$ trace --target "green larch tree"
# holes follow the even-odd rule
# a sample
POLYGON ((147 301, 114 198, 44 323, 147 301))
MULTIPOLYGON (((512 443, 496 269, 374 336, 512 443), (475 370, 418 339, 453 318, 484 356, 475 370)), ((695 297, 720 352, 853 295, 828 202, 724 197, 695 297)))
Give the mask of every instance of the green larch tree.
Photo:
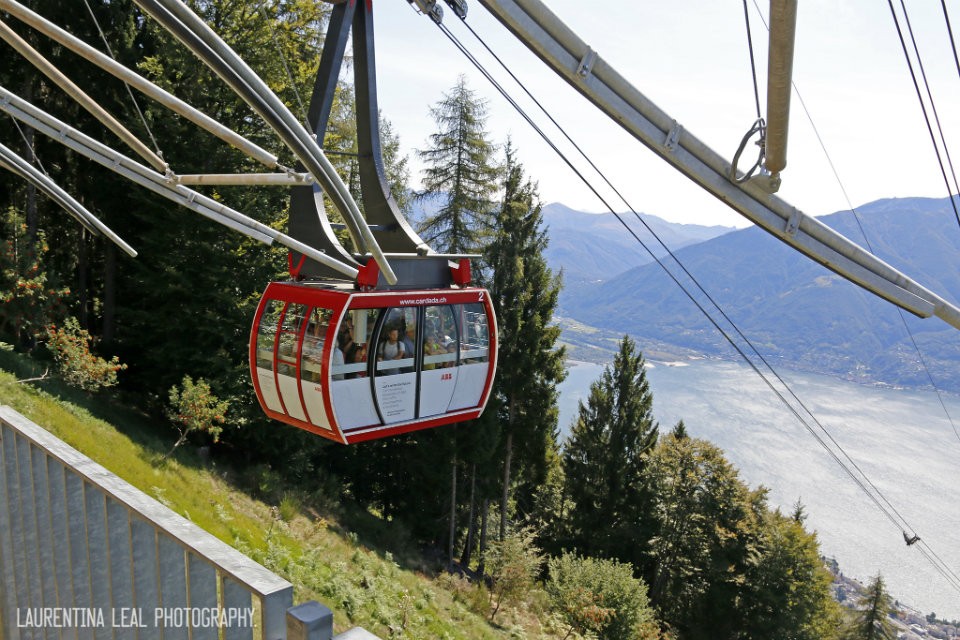
POLYGON ((428 148, 417 152, 425 165, 423 172, 423 188, 416 196, 421 199, 429 197, 440 202, 439 209, 422 223, 420 231, 425 241, 436 250, 452 253, 471 253, 481 249, 490 230, 495 204, 498 170, 494 160, 495 146, 489 141, 486 129, 486 103, 468 88, 465 77, 460 75, 457 84, 429 111, 437 124, 438 131, 430 136, 428 148))

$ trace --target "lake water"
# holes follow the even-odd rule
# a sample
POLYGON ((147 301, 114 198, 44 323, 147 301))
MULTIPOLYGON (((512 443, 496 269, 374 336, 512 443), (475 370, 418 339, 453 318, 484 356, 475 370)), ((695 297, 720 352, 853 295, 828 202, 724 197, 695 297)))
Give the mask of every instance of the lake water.
MULTIPOLYGON (((893 597, 926 613, 933 611, 941 618, 960 619, 960 594, 921 554, 919 545, 906 547, 901 532, 858 487, 757 374, 744 364, 701 360, 676 365, 654 362, 647 373, 654 396, 654 411, 662 432, 668 432, 682 417, 689 433, 721 446, 749 485, 768 487, 770 503, 789 513, 798 499, 806 506, 808 528, 817 531, 823 554, 837 558, 844 573, 864 581, 881 572, 893 597)), ((867 387, 813 374, 779 371, 793 391, 896 509, 955 574, 960 574, 960 442, 934 392, 867 387)), ((564 438, 576 414, 578 401, 588 398, 589 385, 601 375, 603 365, 574 363, 560 389, 560 427, 564 438)), ((944 394, 944 401, 955 423, 960 424, 960 398, 944 394)))

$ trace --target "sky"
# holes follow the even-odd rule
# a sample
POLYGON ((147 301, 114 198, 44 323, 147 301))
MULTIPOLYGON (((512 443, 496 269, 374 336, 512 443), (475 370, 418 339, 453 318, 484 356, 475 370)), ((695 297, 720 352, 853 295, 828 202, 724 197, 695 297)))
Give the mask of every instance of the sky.
MULTIPOLYGON (((948 195, 888 4, 874 0, 802 0, 799 4, 787 163, 779 196, 809 215, 824 215, 884 198, 919 196, 943 198, 948 195)), ((678 0, 671 2, 545 0, 550 9, 640 91, 718 154, 730 160, 757 116, 742 0, 678 0)), ((436 129, 428 110, 465 74, 468 86, 487 102, 489 136, 498 144, 510 137, 529 175, 538 182, 543 203, 560 202, 580 211, 601 212, 608 210, 430 21, 404 0, 378 0, 374 3, 380 109, 393 126, 410 161, 412 183, 419 183, 421 165, 415 151, 426 147, 428 135, 436 129)), ((589 180, 617 212, 631 208, 676 222, 744 227, 750 222, 685 178, 598 111, 528 51, 475 0, 468 0, 470 26, 486 41, 609 178, 629 207, 594 175, 589 180)), ((960 82, 940 2, 905 0, 947 143, 960 136, 960 82)), ((444 24, 490 69, 556 142, 564 140, 483 49, 445 4, 444 24)), ((766 115, 767 3, 748 0, 762 111, 766 115)), ((960 16, 960 2, 946 4, 952 20, 960 16)), ((898 0, 895 6, 906 31, 898 0)))

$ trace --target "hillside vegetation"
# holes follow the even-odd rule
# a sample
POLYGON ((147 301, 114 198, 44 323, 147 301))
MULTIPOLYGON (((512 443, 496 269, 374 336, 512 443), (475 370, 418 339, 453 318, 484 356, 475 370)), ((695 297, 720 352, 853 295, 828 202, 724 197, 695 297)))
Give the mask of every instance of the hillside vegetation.
POLYGON ((164 459, 171 441, 169 427, 120 403, 75 392, 51 379, 29 384, 17 383, 18 378, 41 376, 43 368, 8 352, 0 355, 0 400, 166 506, 290 581, 295 587, 295 603, 316 599, 334 610, 337 632, 360 625, 383 638, 495 639, 500 638, 562 638, 566 633, 544 613, 545 596, 533 593, 518 607, 509 609, 500 624, 492 625, 479 613, 487 610, 486 592, 472 592, 461 579, 438 572, 436 564, 424 557, 405 535, 402 524, 388 522, 354 504, 341 501, 337 486, 319 487, 312 494, 286 488, 279 474, 269 474, 265 468, 244 470, 201 458, 194 447, 164 459))

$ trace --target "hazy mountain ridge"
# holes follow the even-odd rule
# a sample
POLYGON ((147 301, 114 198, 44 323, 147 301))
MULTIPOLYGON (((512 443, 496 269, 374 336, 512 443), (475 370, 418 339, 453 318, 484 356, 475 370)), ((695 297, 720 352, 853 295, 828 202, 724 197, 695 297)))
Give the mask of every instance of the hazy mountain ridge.
MULTIPOLYGON (((596 214, 576 211, 560 203, 551 203, 543 207, 544 226, 549 231, 550 243, 544 254, 551 268, 558 271, 562 266, 567 284, 606 280, 621 272, 652 262, 652 258, 624 228, 613 213, 596 214)), ((662 238, 667 246, 674 250, 710 239, 735 230, 730 227, 672 223, 653 215, 640 213, 640 217, 662 238)), ((624 221, 662 258, 666 253, 632 213, 620 213, 624 221)))
MULTIPOLYGON (((755 227, 732 232, 676 250, 676 255, 760 351, 773 362, 867 382, 922 386, 930 384, 895 308, 852 285, 755 227)), ((661 349, 666 345, 727 357, 736 353, 655 263, 628 269, 598 286, 578 288, 562 297, 562 315, 600 330, 595 337, 628 333, 661 349)), ((880 200, 857 209, 876 255, 927 287, 954 302, 960 297, 960 231, 948 199, 907 198, 880 200)), ((922 320, 904 314, 938 387, 960 391, 960 334, 937 318, 922 320)), ((820 218, 828 226, 864 245, 858 224, 850 212, 841 212, 820 218)), ((585 336, 572 331, 567 335, 574 343, 585 336)), ((696 297, 706 307, 711 306, 698 291, 696 297)))

